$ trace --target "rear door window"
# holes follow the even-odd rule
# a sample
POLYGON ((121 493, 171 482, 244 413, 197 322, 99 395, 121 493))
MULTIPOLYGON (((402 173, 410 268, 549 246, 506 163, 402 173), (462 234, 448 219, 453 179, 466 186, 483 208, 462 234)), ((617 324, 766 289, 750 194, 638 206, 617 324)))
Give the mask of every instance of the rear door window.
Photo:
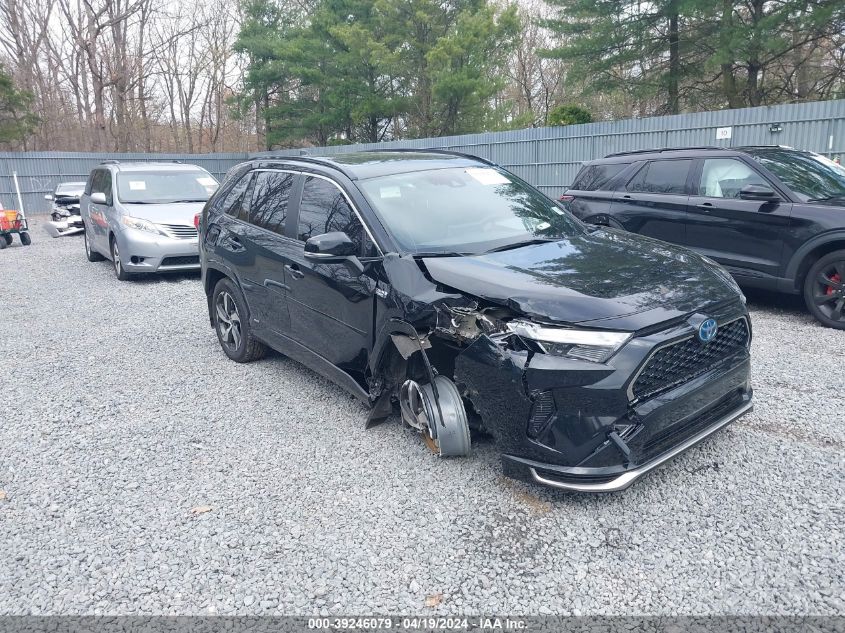
POLYGON ((606 189, 609 182, 622 171, 630 165, 630 163, 615 163, 611 164, 597 164, 585 166, 578 174, 570 189, 581 191, 594 191, 606 189))
POLYGON ((291 191, 298 174, 288 172, 262 171, 256 173, 254 182, 249 214, 249 221, 255 225, 282 235, 284 234, 291 191))
POLYGON ((686 186, 692 160, 685 159, 683 160, 663 160, 653 161, 644 166, 628 184, 627 191, 636 192, 682 195, 686 193, 686 186))

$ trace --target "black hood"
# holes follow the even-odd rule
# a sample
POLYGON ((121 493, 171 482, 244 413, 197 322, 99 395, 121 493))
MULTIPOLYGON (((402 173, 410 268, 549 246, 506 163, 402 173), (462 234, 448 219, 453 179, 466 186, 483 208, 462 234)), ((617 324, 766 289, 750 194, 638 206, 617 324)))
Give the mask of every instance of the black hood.
POLYGON ((423 260, 430 275, 436 282, 489 301, 509 306, 513 310, 542 321, 581 323, 596 321, 604 327, 635 330, 740 298, 738 292, 723 272, 694 253, 659 241, 613 230, 603 229, 559 241, 525 246, 505 251, 473 256, 427 258, 423 260))

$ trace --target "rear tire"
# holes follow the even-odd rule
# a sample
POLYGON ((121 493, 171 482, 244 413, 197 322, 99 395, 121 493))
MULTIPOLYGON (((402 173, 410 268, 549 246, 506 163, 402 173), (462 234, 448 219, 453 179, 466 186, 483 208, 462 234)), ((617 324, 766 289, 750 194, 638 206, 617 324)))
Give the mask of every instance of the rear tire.
POLYGON ((25 246, 29 246, 31 243, 31 237, 28 232, 22 232, 21 234, 20 232, 20 237, 21 243, 25 246))
POLYGON ((83 232, 84 238, 84 244, 87 260, 90 262, 96 262, 101 261, 104 259, 102 255, 92 249, 88 237, 89 233, 87 229, 83 232))
POLYGON ((845 250, 838 250, 821 257, 810 269, 804 281, 803 291, 805 303, 810 313, 822 324, 831 328, 845 330, 845 250))
POLYGON ((4 239, 0 240, 0 250, 6 249, 10 242, 7 241, 7 238, 11 236, 5 234, 3 235, 4 239))
POLYGON ((5 245, 11 245, 13 241, 12 235, 10 234, 3 234, 5 245))
POLYGON ((229 359, 239 363, 246 363, 263 358, 268 348, 253 337, 249 323, 248 310, 245 299, 237 286, 229 279, 224 277, 218 281, 212 294, 211 306, 215 330, 222 349, 229 359))
POLYGON ((119 250, 119 246, 115 237, 112 237, 110 241, 111 245, 112 263, 116 278, 121 281, 127 281, 130 277, 130 273, 126 272, 122 264, 121 257, 119 250))

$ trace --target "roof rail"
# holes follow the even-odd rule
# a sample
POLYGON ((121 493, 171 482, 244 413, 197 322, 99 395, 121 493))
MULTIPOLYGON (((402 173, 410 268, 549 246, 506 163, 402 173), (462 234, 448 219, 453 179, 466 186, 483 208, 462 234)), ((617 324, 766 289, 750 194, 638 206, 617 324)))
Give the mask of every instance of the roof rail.
POLYGON ((100 162, 101 165, 110 164, 120 164, 120 161, 116 159, 108 159, 100 162))
POLYGON ((383 149, 376 149, 364 150, 364 152, 399 152, 418 153, 422 152, 443 154, 456 156, 478 161, 491 166, 498 166, 497 164, 489 160, 472 154, 454 151, 446 149, 438 148, 387 148, 383 149))
POLYGON ((708 146, 692 146, 690 147, 672 147, 660 148, 644 149, 611 153, 606 155, 604 158, 649 153, 658 153, 674 151, 699 150, 730 150, 737 149, 730 147, 708 146))

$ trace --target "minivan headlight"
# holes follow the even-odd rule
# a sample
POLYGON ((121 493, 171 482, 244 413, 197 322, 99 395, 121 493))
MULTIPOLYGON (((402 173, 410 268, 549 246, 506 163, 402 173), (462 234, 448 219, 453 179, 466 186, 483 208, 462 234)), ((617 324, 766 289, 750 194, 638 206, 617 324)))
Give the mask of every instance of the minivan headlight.
POLYGON ((544 353, 600 363, 606 361, 632 337, 632 333, 543 326, 525 320, 514 320, 507 324, 508 329, 519 336, 530 339, 538 345, 544 353))
POLYGON ((122 216, 122 223, 126 226, 133 229, 145 231, 161 235, 162 233, 158 227, 153 223, 147 220, 126 216, 122 216))

